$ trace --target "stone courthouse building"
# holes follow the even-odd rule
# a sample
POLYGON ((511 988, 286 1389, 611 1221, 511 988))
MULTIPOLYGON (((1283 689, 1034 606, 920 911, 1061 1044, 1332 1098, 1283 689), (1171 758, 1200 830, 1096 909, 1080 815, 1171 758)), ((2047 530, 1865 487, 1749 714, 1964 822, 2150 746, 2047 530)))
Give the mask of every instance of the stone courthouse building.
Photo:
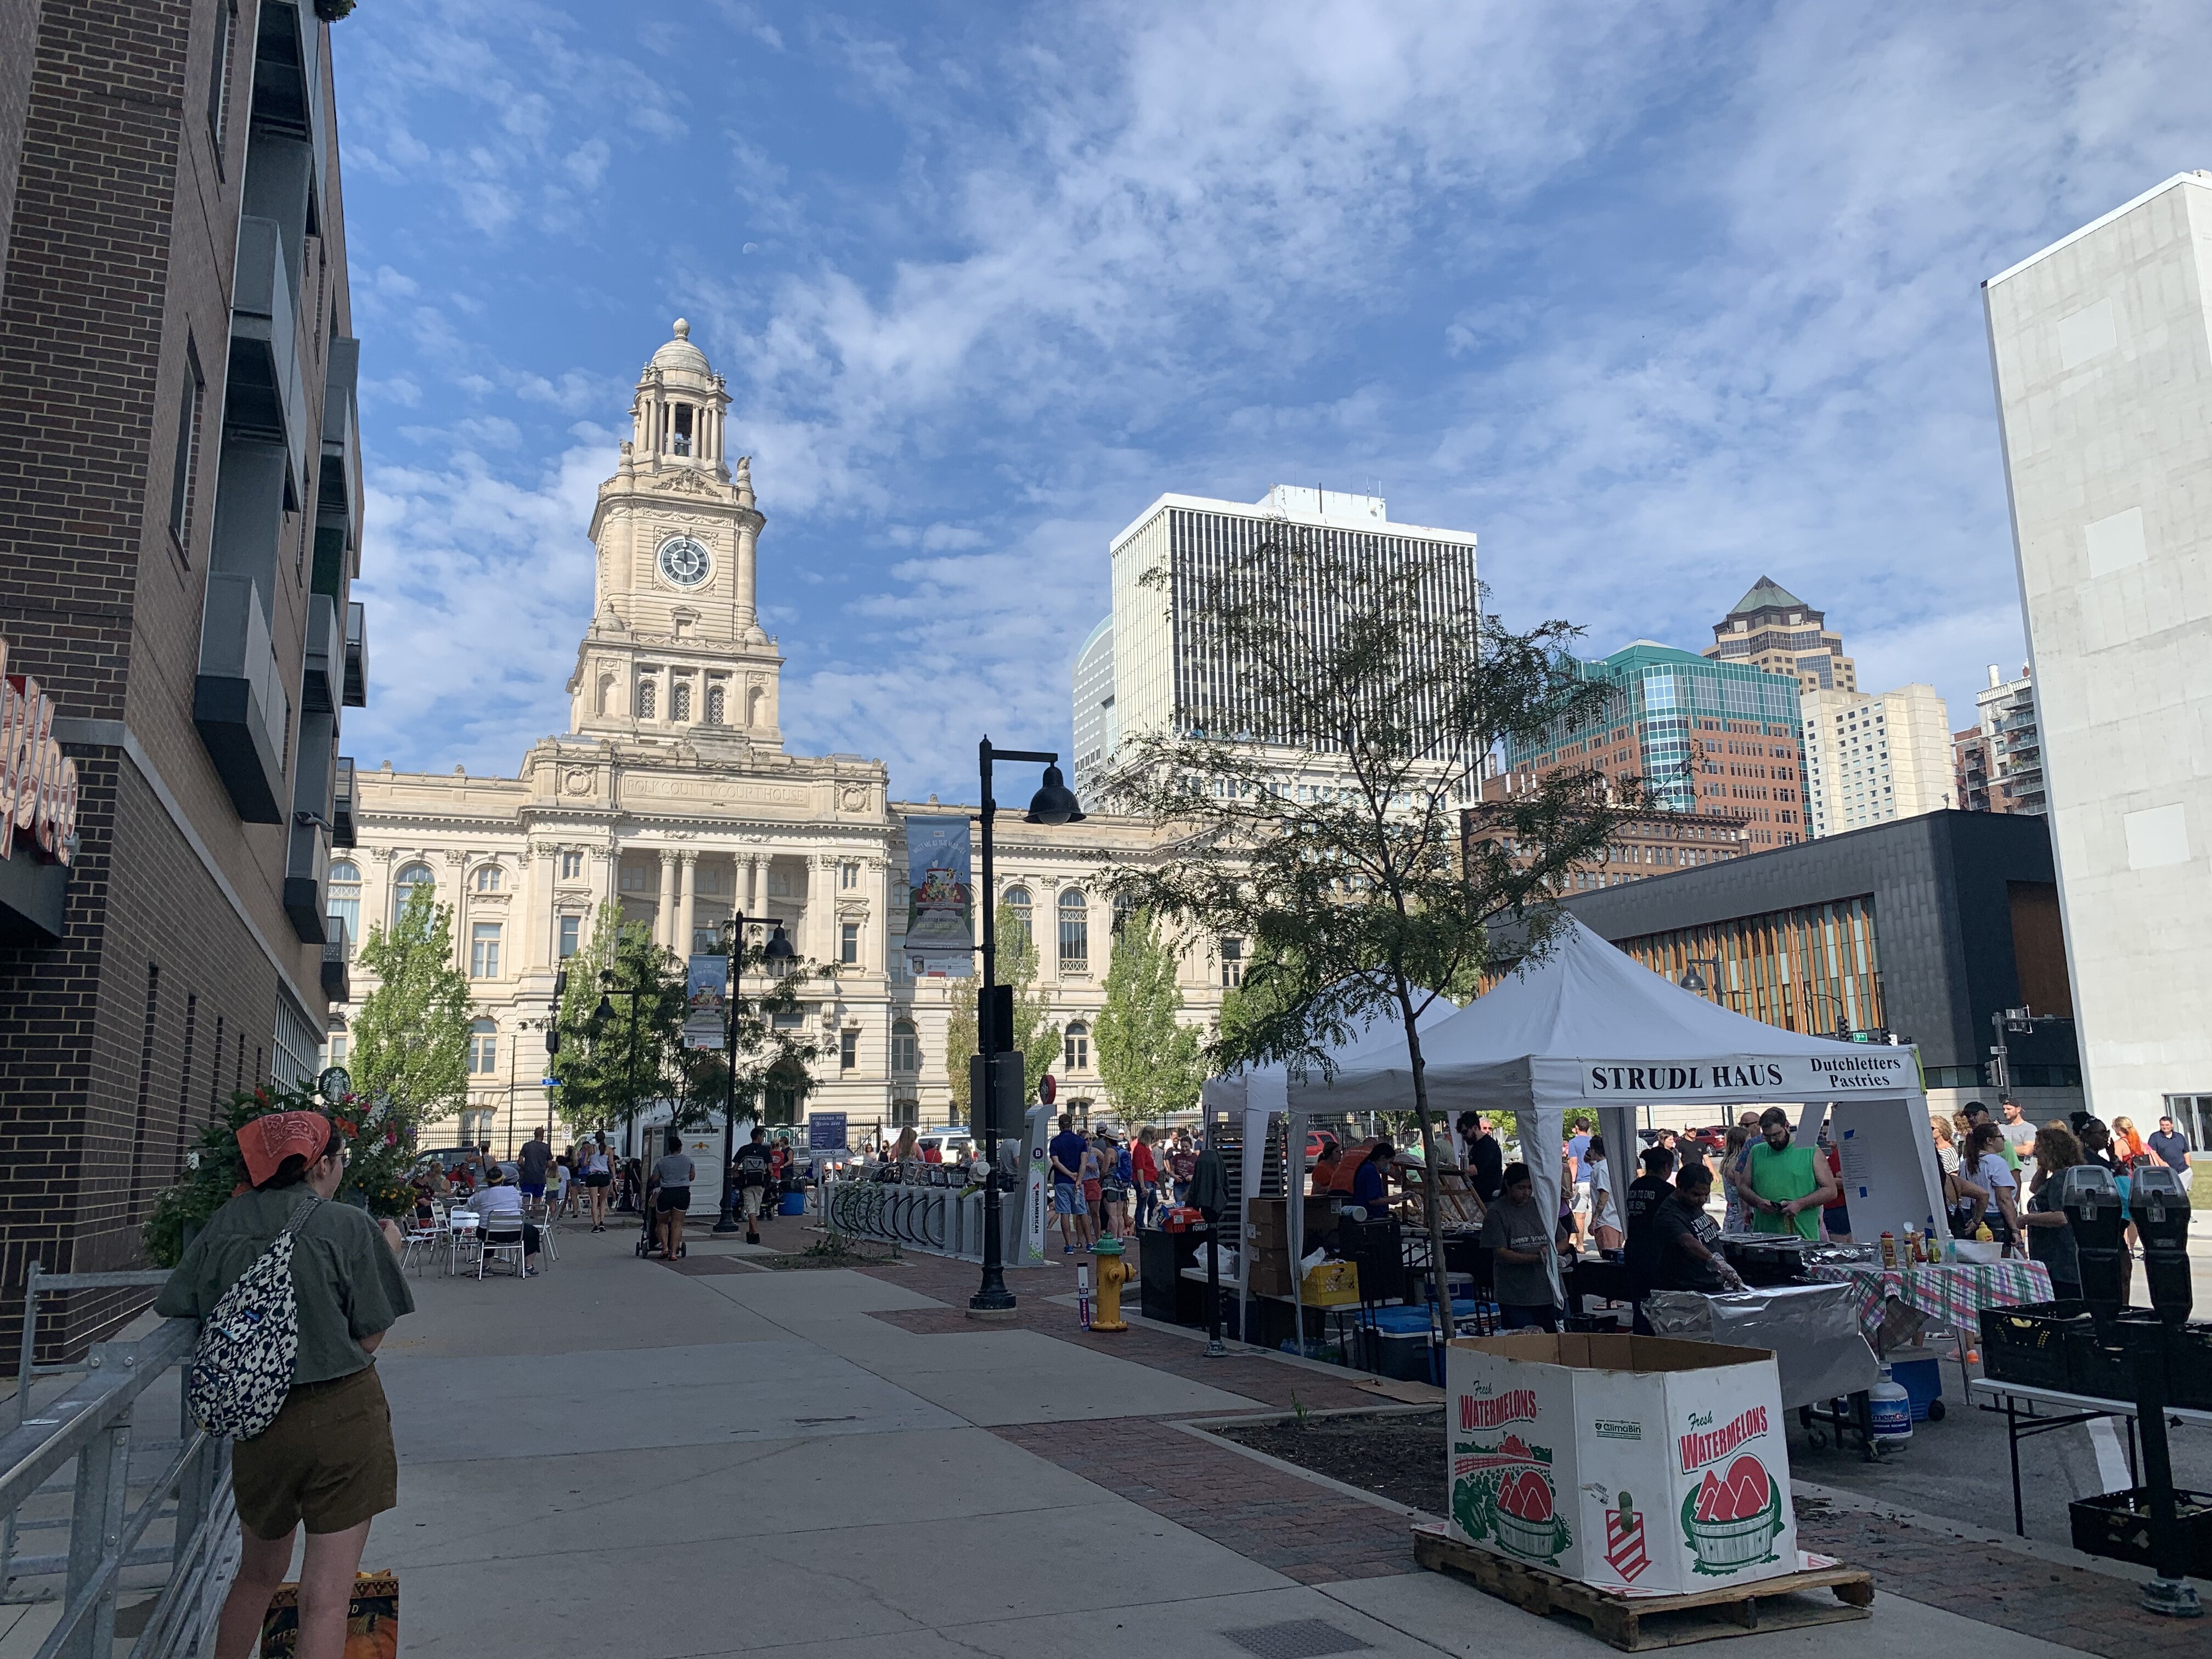
MULTIPOLYGON (((611 904, 677 954, 710 950, 732 912, 781 917, 800 954, 827 967, 808 987, 805 1022, 823 1050, 807 1110, 845 1111, 856 1138, 873 1126, 940 1123, 950 1109, 945 1034, 957 981, 915 976, 903 954, 906 817, 969 809, 897 803, 884 763, 854 756, 788 753, 780 723, 781 647, 759 624, 759 550, 766 526, 746 457, 729 454, 726 386, 680 320, 643 370, 613 474, 600 488, 589 529, 598 560, 593 616, 576 650, 568 731, 535 744, 512 778, 376 771, 360 775, 356 847, 331 867, 331 904, 354 940, 392 918, 416 886, 428 883, 453 912, 456 951, 479 997, 463 1121, 430 1132, 433 1144, 459 1136, 516 1145, 549 1115, 544 1027, 562 964, 583 965, 599 912, 611 904)), ((1100 815, 1059 828, 1020 821, 1034 780, 1012 770, 999 783, 998 897, 1028 915, 1039 953, 1039 984, 1064 1032, 1061 1099, 1106 1107, 1091 1039, 1112 944, 1112 909, 1098 880, 1103 867, 1152 845, 1146 825, 1100 815)), ((1234 942, 1186 953, 1186 1018, 1210 1020, 1238 957, 1234 942)), ((348 1020, 375 981, 355 964, 348 1003, 332 1006, 328 1054, 344 1057, 348 1020)), ((966 753, 981 730, 945 732, 946 747, 966 753)))

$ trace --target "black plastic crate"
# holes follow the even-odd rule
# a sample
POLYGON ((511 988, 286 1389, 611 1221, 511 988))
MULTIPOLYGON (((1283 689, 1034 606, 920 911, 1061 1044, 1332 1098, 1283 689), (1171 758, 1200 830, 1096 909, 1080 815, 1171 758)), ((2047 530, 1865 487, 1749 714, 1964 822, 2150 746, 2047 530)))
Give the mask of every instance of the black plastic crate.
POLYGON ((2212 1322, 2192 1322, 2172 1334, 2168 1352, 2167 1378, 2171 1404, 2185 1408, 2212 1410, 2212 1322))
POLYGON ((2072 1388, 2068 1346, 2069 1334, 2077 1329, 2086 1333, 2091 1328, 2085 1304, 2076 1302, 2054 1302, 1981 1310, 1979 1316, 1984 1372, 1989 1378, 2065 1391, 2072 1388))
MULTIPOLYGON (((2148 1489, 2138 1488, 2073 1501, 2069 1505, 2072 1547, 2092 1556, 2153 1566, 2148 1489)), ((2191 1577, 2212 1577, 2212 1494, 2176 1491, 2175 1497, 2185 1542, 2186 1571, 2191 1577)))
MULTIPOLYGON (((2125 1347, 2125 1328, 2115 1329, 2111 1341, 2100 1340, 2093 1323, 2086 1321, 2069 1329, 2066 1340, 2070 1392, 2092 1397, 2131 1402, 2137 1399, 2133 1354, 2125 1347)), ((2193 1397, 2203 1391, 2202 1382, 2186 1376, 2187 1361, 2179 1345, 2186 1334, 2177 1332, 2171 1336, 2166 1374, 2168 1406, 2185 1406, 2191 1402, 2177 1391, 2177 1378, 2193 1397)), ((2119 1327, 2156 1324, 2156 1316, 2148 1310, 2135 1309, 2120 1315, 2119 1327)))

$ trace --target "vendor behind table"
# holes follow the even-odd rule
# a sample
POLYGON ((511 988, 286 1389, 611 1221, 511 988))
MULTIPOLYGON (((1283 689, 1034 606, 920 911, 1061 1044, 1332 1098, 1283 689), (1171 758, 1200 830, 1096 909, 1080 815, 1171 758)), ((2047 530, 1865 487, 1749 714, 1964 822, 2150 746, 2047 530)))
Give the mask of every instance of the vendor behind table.
POLYGON ((1807 1241, 1818 1240, 1821 1208, 1836 1195, 1836 1182, 1814 1147, 1795 1145, 1788 1113, 1779 1107, 1769 1107, 1760 1116, 1761 1141, 1752 1145, 1737 1188, 1752 1215, 1754 1231, 1770 1233, 1793 1231, 1807 1241))

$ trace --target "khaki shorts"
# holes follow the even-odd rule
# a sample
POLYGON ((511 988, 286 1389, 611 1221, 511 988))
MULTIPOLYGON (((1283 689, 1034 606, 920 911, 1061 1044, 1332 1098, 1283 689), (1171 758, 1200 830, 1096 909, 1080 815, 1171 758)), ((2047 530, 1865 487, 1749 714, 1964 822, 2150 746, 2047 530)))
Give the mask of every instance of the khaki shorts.
POLYGON ((397 1463, 387 1404, 374 1364, 340 1379, 293 1387, 278 1416, 263 1433, 233 1446, 233 1482, 239 1514, 246 1527, 264 1540, 286 1538, 303 1522, 310 1534, 343 1532, 397 1505, 397 1463))
POLYGON ((749 1219, 756 1218, 763 1212, 766 1188, 759 1186, 740 1188, 742 1215, 749 1219))

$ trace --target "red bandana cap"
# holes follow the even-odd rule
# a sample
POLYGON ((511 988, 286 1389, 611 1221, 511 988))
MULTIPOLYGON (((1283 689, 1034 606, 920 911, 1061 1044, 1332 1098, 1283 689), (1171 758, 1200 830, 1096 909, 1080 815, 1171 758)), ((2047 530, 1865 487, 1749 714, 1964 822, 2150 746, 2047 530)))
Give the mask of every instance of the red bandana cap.
POLYGON ((319 1160, 329 1145, 332 1132, 330 1121, 317 1112, 295 1111, 269 1115, 252 1121, 239 1130, 237 1137, 251 1183, 257 1186, 276 1174, 286 1158, 298 1153, 311 1165, 319 1160))

